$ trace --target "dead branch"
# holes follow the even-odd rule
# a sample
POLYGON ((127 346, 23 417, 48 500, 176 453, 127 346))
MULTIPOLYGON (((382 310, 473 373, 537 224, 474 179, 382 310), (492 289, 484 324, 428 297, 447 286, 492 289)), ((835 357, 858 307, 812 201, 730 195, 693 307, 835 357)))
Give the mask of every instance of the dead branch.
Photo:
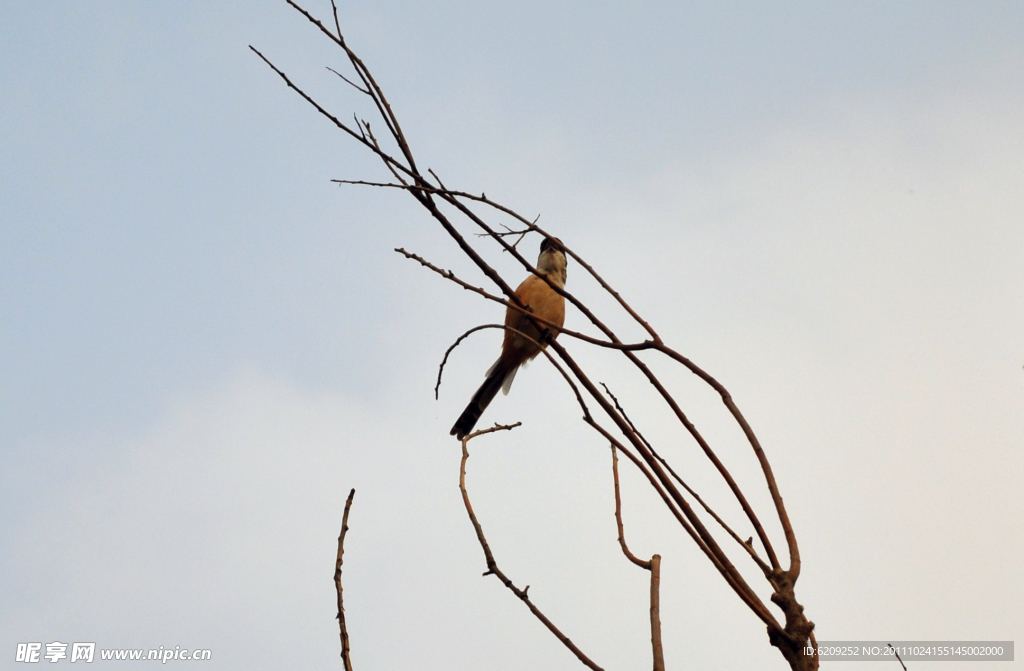
POLYGON ((435 399, 438 398, 443 371, 451 352, 466 338, 473 333, 481 330, 495 328, 505 329, 505 325, 501 324, 484 324, 470 329, 461 335, 446 351, 439 368, 435 390, 435 399))
MULTIPOLYGON (((687 531, 695 541, 699 538, 698 546, 702 549, 737 594, 768 627, 770 632, 787 640, 789 635, 767 609, 709 532, 662 467, 617 411, 612 407, 577 363, 556 340, 549 344, 568 367, 574 377, 594 400, 601 406, 603 412, 616 424, 618 429, 637 452, 688 521, 687 531)), ((595 422, 589 422, 607 439, 621 449, 623 445, 595 422)))
POLYGON ((493 574, 511 591, 526 604, 530 611, 588 668, 598 671, 604 671, 586 655, 537 608, 527 594, 529 587, 520 590, 498 567, 480 524, 473 510, 466 487, 466 466, 469 456, 467 443, 475 437, 500 430, 510 430, 521 424, 517 423, 509 426, 498 425, 469 434, 461 441, 462 453, 459 484, 466 509, 484 553, 487 569, 484 575, 493 574))
POLYGON ((333 73, 355 89, 361 93, 367 95, 371 95, 369 91, 363 88, 349 79, 339 72, 328 66, 326 69, 333 73))
POLYGON ((479 287, 474 286, 460 279, 451 270, 444 270, 417 255, 402 248, 396 248, 395 251, 431 270, 443 277, 457 284, 465 289, 478 294, 487 299, 524 314, 528 314, 535 322, 547 327, 555 329, 561 334, 578 339, 593 345, 621 351, 633 351, 651 349, 656 349, 656 343, 649 341, 634 344, 614 343, 605 341, 565 328, 532 313, 530 309, 519 305, 494 295, 479 287))
POLYGON ((679 476, 666 459, 662 457, 638 430, 628 416, 616 397, 610 390, 607 385, 602 382, 605 392, 612 400, 616 408, 635 433, 679 485, 683 487, 720 526, 747 552, 769 580, 771 580, 772 570, 757 554, 750 541, 743 541, 739 536, 683 479, 679 476))
POLYGON ((660 554, 654 554, 651 559, 650 606, 650 618, 652 637, 653 671, 665 671, 665 665, 661 631, 660 610, 660 576, 661 558, 660 554))
POLYGON ((337 604, 338 612, 336 617, 339 621, 341 648, 341 655, 346 671, 353 671, 350 656, 350 646, 345 617, 343 602, 343 589, 341 580, 344 549, 344 539, 348 529, 348 518, 355 492, 354 487, 350 492, 346 501, 340 534, 338 538, 338 546, 334 577, 337 596, 337 604))
POLYGON ((651 570, 651 562, 642 560, 635 556, 629 549, 624 537, 624 528, 621 515, 621 502, 618 469, 618 459, 615 444, 611 445, 614 491, 615 514, 618 536, 618 541, 623 554, 633 563, 639 567, 646 570, 651 570))

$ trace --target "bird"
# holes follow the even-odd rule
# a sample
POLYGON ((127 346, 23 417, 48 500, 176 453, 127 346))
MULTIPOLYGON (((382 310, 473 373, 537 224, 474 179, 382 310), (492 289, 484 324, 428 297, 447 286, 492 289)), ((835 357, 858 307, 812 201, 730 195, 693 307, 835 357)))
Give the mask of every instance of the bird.
POLYGON ((538 325, 528 315, 511 307, 506 308, 505 323, 506 328, 500 356, 485 374, 485 380, 451 429, 450 435, 455 435, 461 442, 471 431, 500 388, 507 396, 519 367, 535 358, 546 344, 542 342, 542 334, 549 330, 551 339, 556 338, 565 318, 565 300, 544 278, 559 288, 565 287, 567 262, 564 247, 558 238, 545 237, 540 246, 540 254, 536 265, 537 273, 526 278, 515 291, 515 295, 537 316, 559 327, 552 329, 545 324, 538 325))

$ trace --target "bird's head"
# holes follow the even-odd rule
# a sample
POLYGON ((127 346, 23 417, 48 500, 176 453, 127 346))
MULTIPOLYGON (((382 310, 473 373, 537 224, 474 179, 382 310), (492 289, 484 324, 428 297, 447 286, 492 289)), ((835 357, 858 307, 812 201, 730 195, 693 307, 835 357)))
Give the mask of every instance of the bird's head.
POLYGON ((537 264, 537 269, 550 277, 554 281, 564 286, 567 276, 566 268, 567 262, 563 244, 558 238, 546 237, 540 243, 540 253, 537 264))

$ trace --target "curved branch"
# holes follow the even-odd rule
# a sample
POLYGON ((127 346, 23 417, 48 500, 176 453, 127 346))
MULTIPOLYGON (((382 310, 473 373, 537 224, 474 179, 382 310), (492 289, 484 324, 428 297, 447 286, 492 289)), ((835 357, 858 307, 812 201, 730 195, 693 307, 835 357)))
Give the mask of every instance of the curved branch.
POLYGON ((473 333, 481 330, 493 328, 505 328, 504 324, 484 324, 470 329, 461 335, 446 351, 440 365, 435 388, 435 400, 439 399, 439 389, 444 368, 451 352, 466 338, 473 333))
POLYGON ((618 459, 615 445, 611 444, 612 460, 612 464, 614 487, 615 514, 618 536, 618 541, 624 555, 633 563, 639 567, 646 570, 651 570, 651 562, 642 560, 637 557, 631 552, 626 543, 624 533, 624 528, 621 513, 621 502, 618 471, 618 459))
POLYGON ((487 571, 484 575, 493 574, 511 591, 526 604, 529 609, 548 629, 561 642, 586 666, 595 671, 604 671, 596 664, 586 655, 537 608, 527 594, 529 587, 520 590, 498 567, 480 524, 473 510, 466 487, 466 466, 469 456, 467 444, 470 440, 480 435, 500 430, 510 430, 519 424, 508 426, 498 426, 471 433, 461 441, 462 452, 459 485, 465 507, 485 556, 487 571))
MULTIPOLYGON (((754 451, 762 470, 787 541, 790 558, 790 567, 788 572, 794 583, 799 575, 801 563, 799 549, 793 528, 780 493, 770 464, 755 434, 733 400, 730 393, 715 379, 685 357, 664 345, 659 343, 654 348, 682 364, 716 390, 720 395, 724 403, 743 431, 754 451)), ((777 567, 777 560, 771 563, 777 567)), ((759 533, 763 533, 760 528, 758 523, 759 533)))

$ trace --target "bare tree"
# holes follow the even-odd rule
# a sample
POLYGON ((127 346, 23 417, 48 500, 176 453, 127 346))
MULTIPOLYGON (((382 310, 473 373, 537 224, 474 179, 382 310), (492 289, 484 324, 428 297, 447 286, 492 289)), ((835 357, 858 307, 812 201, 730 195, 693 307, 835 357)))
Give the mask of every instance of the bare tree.
MULTIPOLYGON (((332 70, 360 95, 369 98, 377 112, 374 124, 384 126, 379 138, 368 121, 354 116, 352 123, 344 122, 309 95, 259 51, 250 47, 282 80, 341 131, 375 155, 391 175, 391 181, 339 180, 335 182, 393 189, 408 193, 426 210, 497 291, 492 292, 464 280, 403 248, 395 250, 453 283, 527 316, 537 328, 544 354, 561 375, 582 411, 582 418, 612 449, 617 525, 622 551, 631 562, 651 572, 651 616, 654 669, 664 669, 658 605, 660 555, 646 562, 633 555, 626 544, 621 520, 617 460, 620 453, 641 473, 679 525, 743 603, 765 624, 769 639, 795 671, 819 668, 812 624, 794 594, 802 563, 796 537, 767 457, 754 432, 728 392, 716 379, 664 342, 659 334, 582 258, 563 242, 566 252, 647 336, 641 342, 625 342, 579 298, 544 277, 516 248, 527 233, 552 238, 551 234, 517 212, 485 196, 449 188, 433 170, 421 171, 389 101, 369 69, 346 42, 333 0, 333 30, 292 0, 285 0, 342 51, 353 74, 332 70), (602 392, 593 380, 593 372, 583 370, 564 343, 567 337, 586 345, 616 351, 646 380, 730 491, 753 533, 746 541, 689 486, 633 423, 607 386, 602 392), (784 537, 788 563, 783 565, 760 519, 732 475, 663 383, 660 373, 638 356, 641 351, 651 353, 657 366, 681 366, 713 388, 744 435, 761 472, 784 537), (564 329, 533 314, 503 277, 485 261, 478 248, 493 243, 517 260, 525 270, 542 278, 590 323, 598 335, 564 329), (716 529, 732 552, 752 563, 767 582, 777 611, 769 608, 742 575, 712 530, 716 529), (492 216, 506 216, 517 222, 516 230, 501 230, 487 221, 492 216), (467 227, 477 233, 475 239, 462 231, 467 227)), ((498 577, 588 668, 600 668, 551 623, 530 600, 525 589, 518 589, 497 566, 469 500, 464 481, 469 440, 482 434, 513 427, 494 427, 464 437, 460 481, 464 503, 485 554, 488 572, 498 577)), ((345 526, 343 522, 336 574, 345 668, 351 668, 341 598, 340 565, 345 526)), ((500 324, 473 328, 457 340, 445 356, 463 339, 482 328, 510 328, 500 324)))

